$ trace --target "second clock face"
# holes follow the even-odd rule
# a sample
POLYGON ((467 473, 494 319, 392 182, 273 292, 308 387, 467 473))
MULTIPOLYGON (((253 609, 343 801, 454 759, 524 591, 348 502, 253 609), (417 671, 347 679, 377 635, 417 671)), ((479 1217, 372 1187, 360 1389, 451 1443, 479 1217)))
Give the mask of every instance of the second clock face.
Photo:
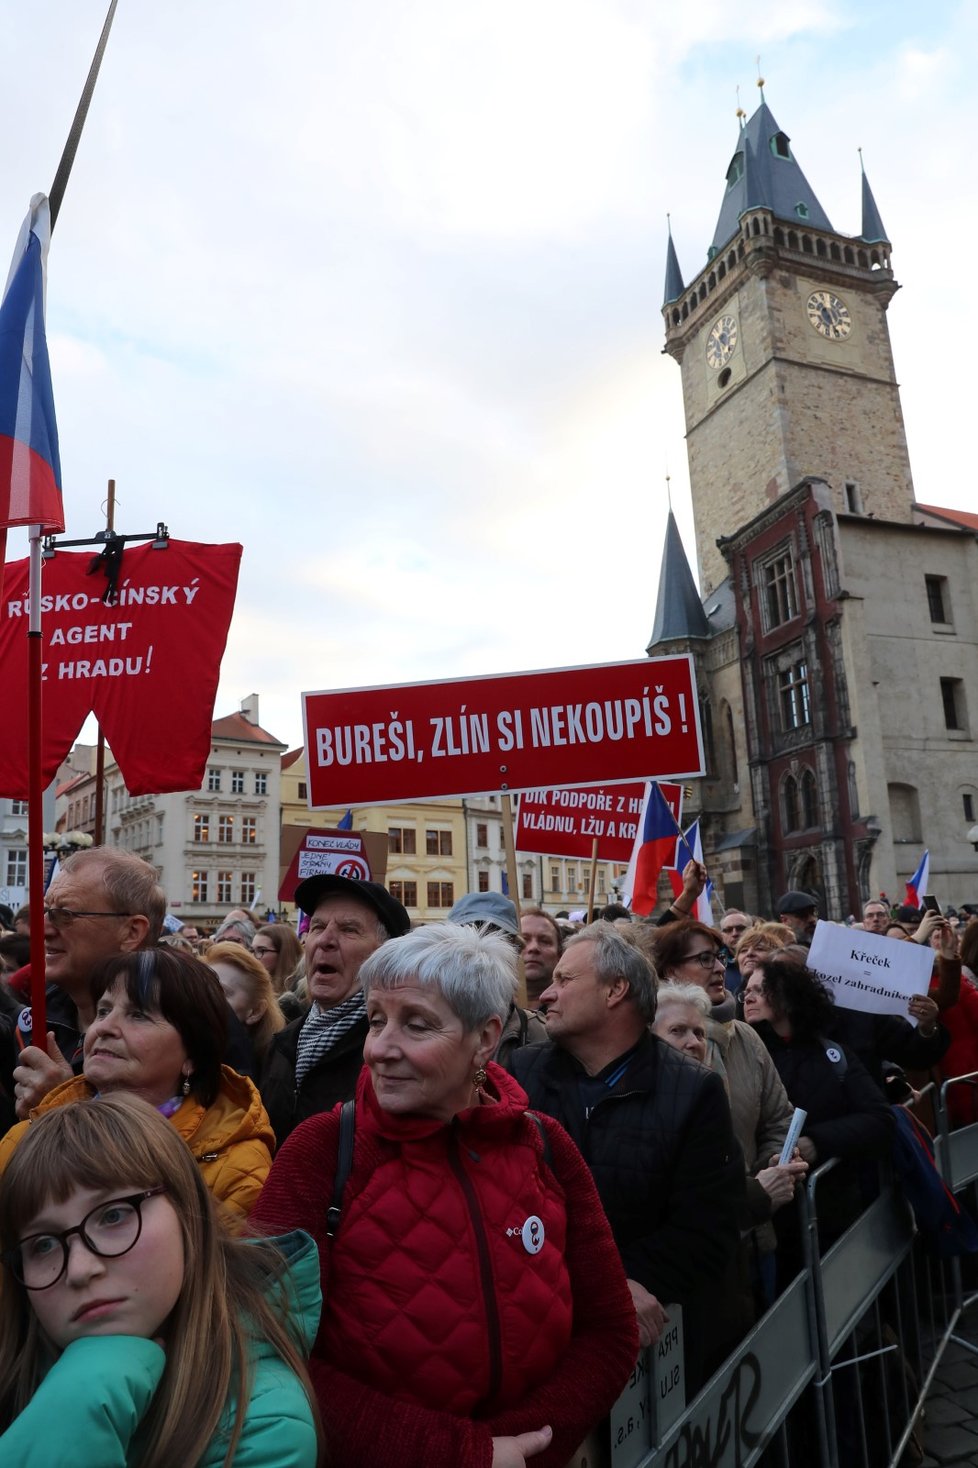
POLYGON ((732 315, 723 315, 713 324, 707 337, 706 350, 707 364, 714 369, 719 369, 727 363, 734 352, 737 342, 737 321, 732 315))
POLYGON ((841 340, 848 337, 852 329, 852 318, 846 305, 839 297, 827 290, 818 290, 811 293, 807 302, 807 312, 809 320, 814 329, 829 340, 841 340))

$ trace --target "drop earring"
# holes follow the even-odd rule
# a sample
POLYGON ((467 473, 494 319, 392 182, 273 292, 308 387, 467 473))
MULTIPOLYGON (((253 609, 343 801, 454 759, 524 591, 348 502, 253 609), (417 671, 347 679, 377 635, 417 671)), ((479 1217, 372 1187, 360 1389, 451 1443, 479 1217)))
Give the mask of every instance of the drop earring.
POLYGON ((190 1094, 191 1086, 190 1076, 185 1074, 181 1088, 182 1093, 185 1097, 190 1094))
POLYGON ((477 1092, 482 1093, 488 1078, 486 1068, 480 1065, 476 1071, 473 1080, 474 1085, 477 1092))

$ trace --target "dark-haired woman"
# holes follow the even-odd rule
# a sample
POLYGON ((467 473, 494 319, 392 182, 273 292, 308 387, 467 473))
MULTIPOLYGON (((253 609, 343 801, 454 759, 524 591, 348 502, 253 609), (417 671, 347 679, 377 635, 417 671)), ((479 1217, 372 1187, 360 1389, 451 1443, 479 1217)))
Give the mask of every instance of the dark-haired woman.
MULTIPOLYGON (((228 1029, 228 1006, 216 974, 198 959, 171 949, 157 948, 121 955, 108 960, 95 971, 91 985, 96 1017, 85 1035, 83 1073, 51 1091, 31 1114, 31 1120, 56 1108, 95 1096, 125 1093, 141 1096, 169 1119, 198 1162, 204 1183, 232 1218, 245 1216, 254 1205, 271 1165, 275 1137, 254 1083, 222 1064, 228 1029)), ((0 1174, 29 1126, 31 1121, 15 1125, 0 1143, 0 1174)))
MULTIPOLYGON (((824 1244, 844 1231, 861 1209, 874 1182, 872 1163, 889 1155, 894 1125, 887 1101, 854 1052, 836 1039, 829 1039, 834 1013, 833 998, 819 979, 796 959, 774 955, 756 968, 748 979, 743 993, 745 1018, 766 1045, 793 1106, 804 1108, 807 1115, 798 1147, 813 1169, 833 1157, 845 1164, 831 1171, 820 1184, 816 1196, 820 1238, 824 1244)), ((784 1244, 785 1227, 775 1217, 780 1249, 784 1244)))

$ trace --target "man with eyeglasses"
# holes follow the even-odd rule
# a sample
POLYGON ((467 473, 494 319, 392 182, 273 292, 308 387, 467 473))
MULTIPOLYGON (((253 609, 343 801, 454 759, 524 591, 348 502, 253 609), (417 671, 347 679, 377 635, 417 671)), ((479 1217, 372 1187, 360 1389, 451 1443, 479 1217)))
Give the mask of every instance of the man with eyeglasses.
POLYGON ((741 988, 743 980, 734 957, 734 953, 738 942, 745 932, 753 926, 753 920, 748 914, 736 909, 728 909, 722 917, 719 928, 725 947, 724 959, 726 971, 725 985, 729 994, 736 995, 741 988))
POLYGON ((0 1081, 13 1097, 17 1116, 23 1120, 50 1090, 82 1069, 82 1038, 94 1015, 89 988, 90 977, 98 964, 115 955, 153 946, 159 939, 167 903, 154 868, 134 854, 98 846, 67 857, 44 897, 45 968, 48 1000, 48 1031, 43 1047, 33 1033, 29 1008, 0 1034, 0 1081))

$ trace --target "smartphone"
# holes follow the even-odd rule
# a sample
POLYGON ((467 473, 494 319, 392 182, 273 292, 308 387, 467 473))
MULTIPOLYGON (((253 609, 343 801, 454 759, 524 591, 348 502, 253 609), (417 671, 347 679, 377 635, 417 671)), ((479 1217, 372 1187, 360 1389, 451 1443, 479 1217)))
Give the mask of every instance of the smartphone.
POLYGON ((936 897, 930 894, 922 894, 922 905, 924 910, 933 912, 940 915, 942 910, 936 897))

